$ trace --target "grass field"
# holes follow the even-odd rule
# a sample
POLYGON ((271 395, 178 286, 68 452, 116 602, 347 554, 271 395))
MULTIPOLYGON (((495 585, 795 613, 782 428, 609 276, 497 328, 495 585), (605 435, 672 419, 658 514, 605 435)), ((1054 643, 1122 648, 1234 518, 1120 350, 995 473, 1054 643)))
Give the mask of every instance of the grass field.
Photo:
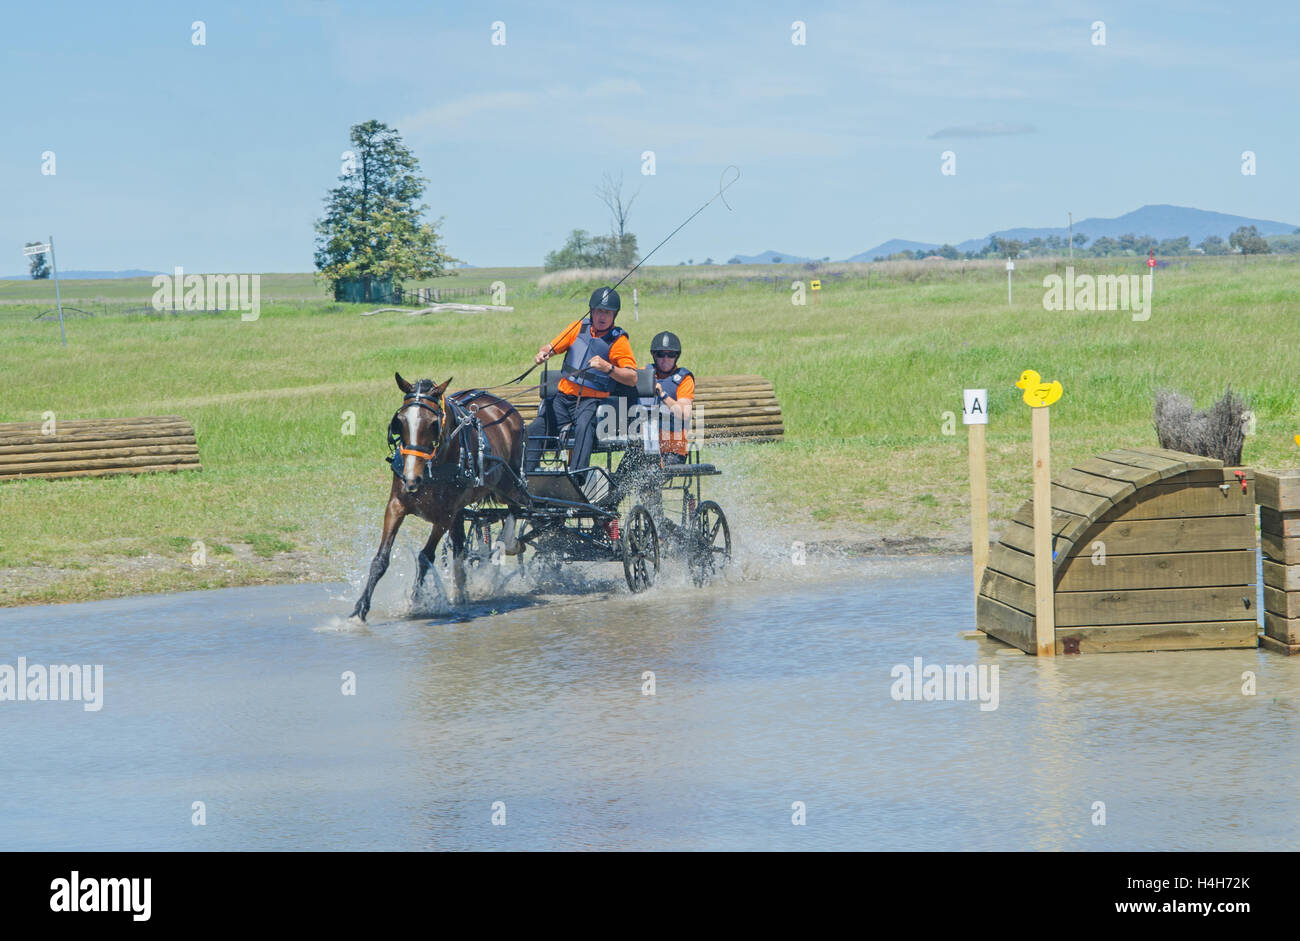
MULTIPOLYGON (((1300 311, 1300 258, 1237 258, 1180 261, 1159 270, 1150 320, 1136 323, 1127 312, 1047 312, 1042 307, 1044 273, 1063 270, 1065 262, 1019 262, 1011 307, 1001 262, 901 263, 825 266, 815 275, 796 265, 653 268, 639 274, 640 321, 634 320, 629 289, 620 320, 643 362, 652 333, 673 329, 687 347, 683 362, 699 374, 761 373, 773 380, 785 415, 786 442, 714 452, 750 516, 814 538, 836 531, 930 538, 952 548, 968 533, 965 436, 959 420, 963 387, 990 390, 990 509, 995 532, 1030 493, 1029 413, 1013 383, 1025 367, 1062 382, 1066 394, 1052 409, 1053 465, 1057 470, 1114 446, 1156 444, 1151 422, 1153 390, 1180 387, 1204 406, 1228 385, 1250 397, 1258 420, 1243 461, 1264 470, 1300 465, 1295 320, 1300 311), (815 305, 793 306, 789 281, 814 275, 826 285, 815 305), (944 434, 945 412, 957 412, 956 434, 944 434)), ((505 281, 514 314, 360 317, 366 306, 332 304, 309 274, 264 275, 260 320, 244 323, 237 314, 160 316, 112 312, 149 303, 149 280, 63 283, 64 304, 100 299, 100 316, 68 320, 68 349, 60 348, 58 322, 34 319, 54 296, 49 283, 0 282, 0 421, 34 421, 50 410, 63 419, 180 413, 195 424, 204 470, 197 474, 0 483, 0 604, 79 599, 134 592, 349 574, 338 567, 363 564, 357 541, 372 549, 389 480, 381 464, 385 424, 399 400, 391 374, 454 380, 453 387, 497 384, 524 370, 536 348, 582 312, 591 283, 567 282, 541 290, 539 269, 466 269, 439 287, 464 288, 505 281), (222 564, 197 569, 186 565, 192 540, 202 539, 222 564), (340 433, 348 410, 356 415, 356 435, 340 433)), ((1079 259, 1076 272, 1138 273, 1142 259, 1079 259)))

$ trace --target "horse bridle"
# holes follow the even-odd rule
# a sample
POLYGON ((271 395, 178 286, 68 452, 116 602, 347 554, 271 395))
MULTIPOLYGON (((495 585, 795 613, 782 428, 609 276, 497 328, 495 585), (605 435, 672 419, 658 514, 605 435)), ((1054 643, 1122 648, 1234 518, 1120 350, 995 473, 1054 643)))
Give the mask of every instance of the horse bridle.
POLYGON ((403 456, 412 455, 431 461, 442 443, 443 434, 448 425, 448 420, 445 394, 432 395, 414 390, 405 394, 402 407, 395 412, 389 427, 390 444, 394 444, 403 456), (401 412, 412 405, 428 410, 438 418, 438 426, 432 449, 428 452, 406 447, 400 431, 395 432, 394 427, 400 428, 400 420, 401 412), (430 402, 437 403, 436 407, 430 402))

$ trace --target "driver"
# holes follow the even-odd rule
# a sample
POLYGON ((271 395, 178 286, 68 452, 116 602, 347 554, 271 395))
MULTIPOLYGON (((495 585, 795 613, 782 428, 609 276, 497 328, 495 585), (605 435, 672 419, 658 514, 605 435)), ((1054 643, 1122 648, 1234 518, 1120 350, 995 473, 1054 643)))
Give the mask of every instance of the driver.
POLYGON ((541 404, 537 416, 529 426, 525 466, 528 473, 537 470, 543 448, 540 437, 557 435, 560 428, 570 424, 574 425, 574 438, 569 466, 570 470, 582 470, 588 466, 594 443, 597 405, 614 390, 614 384, 635 385, 637 365, 628 335, 613 324, 621 305, 619 295, 613 288, 599 288, 591 295, 588 315, 570 325, 549 343, 542 346, 534 358, 538 365, 557 353, 565 353, 557 394, 541 404))

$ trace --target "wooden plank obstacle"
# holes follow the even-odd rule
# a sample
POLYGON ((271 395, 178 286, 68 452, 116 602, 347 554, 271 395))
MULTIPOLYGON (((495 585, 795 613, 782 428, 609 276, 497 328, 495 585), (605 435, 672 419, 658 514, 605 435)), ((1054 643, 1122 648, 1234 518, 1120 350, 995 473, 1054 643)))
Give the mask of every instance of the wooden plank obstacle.
POLYGON ((1300 655, 1300 471, 1293 470, 1280 474, 1259 473, 1257 480, 1257 497, 1260 508, 1260 538, 1264 592, 1264 632, 1260 639, 1261 646, 1286 655, 1300 655))
MULTIPOLYGON (((1255 474, 1248 468, 1226 468, 1219 460, 1157 448, 1120 448, 1081 463, 1051 480, 1052 596, 1054 600, 1054 653, 1075 653, 1256 647, 1258 640, 1255 570, 1255 474)), ((976 605, 977 627, 989 635, 1034 654, 1037 605, 1034 572, 1034 501, 1022 505, 989 554, 976 605)), ((1296 498, 1294 539, 1286 536, 1278 551, 1294 549, 1300 563, 1300 500, 1296 498)), ((1300 581, 1297 577, 1296 595, 1283 599, 1300 619, 1300 581)), ((1299 620, 1277 628, 1289 631, 1299 620)))
POLYGON ((151 417, 35 422, 0 424, 0 481, 16 479, 86 477, 202 469, 195 434, 192 424, 178 416, 151 417))
MULTIPOLYGON (((703 419, 703 443, 714 444, 779 441, 783 439, 783 416, 771 381, 759 375, 711 376, 697 377, 694 406, 703 419)), ((515 403, 525 421, 529 422, 535 417, 539 402, 534 398, 515 403)))

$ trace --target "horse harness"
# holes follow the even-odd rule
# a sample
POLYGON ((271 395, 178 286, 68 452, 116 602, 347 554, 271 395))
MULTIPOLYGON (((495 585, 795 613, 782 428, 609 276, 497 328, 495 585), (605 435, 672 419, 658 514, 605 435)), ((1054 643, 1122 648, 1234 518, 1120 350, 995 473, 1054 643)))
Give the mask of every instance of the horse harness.
POLYGON ((432 483, 447 483, 462 487, 482 487, 485 463, 499 459, 492 451, 491 445, 484 433, 484 429, 503 422, 516 409, 507 403, 509 410, 498 419, 484 424, 478 415, 478 404, 463 405, 456 396, 464 396, 470 401, 482 394, 482 390, 471 390, 453 395, 434 396, 423 390, 423 386, 418 386, 404 396, 403 403, 390 421, 387 438, 391 453, 389 461, 395 474, 402 476, 405 455, 413 455, 425 459, 422 479, 432 483), (413 405, 426 410, 439 417, 438 430, 432 450, 428 452, 405 446, 400 418, 401 411, 413 405), (434 461, 455 438, 460 441, 459 458, 455 464, 434 461), (469 437, 472 430, 478 447, 471 447, 469 437), (443 434, 453 421, 454 425, 448 434, 443 434))

